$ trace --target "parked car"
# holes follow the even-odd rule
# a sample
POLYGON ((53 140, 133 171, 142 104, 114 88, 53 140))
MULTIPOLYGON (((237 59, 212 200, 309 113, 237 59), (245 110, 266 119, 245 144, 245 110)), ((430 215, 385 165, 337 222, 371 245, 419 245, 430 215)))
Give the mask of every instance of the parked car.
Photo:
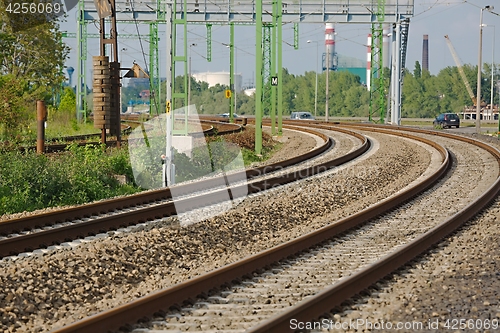
MULTIPOLYGON (((230 114, 229 113, 226 113, 218 115, 221 117, 228 118, 230 117, 230 114)), ((233 118, 236 118, 240 116, 234 113, 233 114, 233 118)))
POLYGON ((440 126, 444 128, 455 126, 457 128, 461 127, 460 126, 460 119, 458 115, 454 113, 442 113, 437 116, 433 122, 433 124, 436 128, 436 126, 440 126))
POLYGON ((292 112, 290 118, 292 120, 313 120, 315 119, 313 115, 309 112, 292 112))

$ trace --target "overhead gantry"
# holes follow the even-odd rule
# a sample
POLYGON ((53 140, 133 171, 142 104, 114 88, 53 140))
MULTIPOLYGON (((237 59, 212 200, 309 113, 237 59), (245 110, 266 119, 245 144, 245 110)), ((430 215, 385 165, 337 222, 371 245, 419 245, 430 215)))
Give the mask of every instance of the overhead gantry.
MULTIPOLYGON (((268 114, 274 120, 277 112, 277 132, 281 133, 282 115, 281 83, 282 57, 282 27, 284 23, 294 23, 296 48, 298 46, 298 24, 303 23, 365 24, 371 24, 376 33, 372 42, 372 64, 376 62, 377 70, 373 71, 370 90, 375 92, 372 97, 370 117, 377 115, 383 121, 386 99, 389 94, 391 123, 399 125, 401 116, 401 97, 402 71, 406 54, 406 43, 408 34, 409 20, 414 14, 414 0, 299 0, 291 3, 280 0, 198 0, 166 1, 162 0, 137 2, 122 0, 116 0, 116 22, 121 23, 149 24, 151 45, 156 50, 150 50, 151 56, 150 62, 152 86, 159 86, 158 55, 158 24, 166 24, 167 28, 167 98, 165 103, 174 109, 187 103, 187 82, 182 85, 182 91, 175 91, 173 83, 177 63, 182 63, 185 81, 188 80, 188 57, 187 24, 205 24, 207 28, 207 60, 211 61, 211 25, 230 25, 231 76, 234 76, 234 25, 246 25, 251 24, 256 26, 256 152, 260 155, 262 147, 262 137, 261 121, 263 114, 268 114), (392 25, 392 47, 394 51, 391 67, 391 87, 388 93, 382 89, 382 60, 380 27, 384 22, 392 25), (270 103, 263 103, 265 85, 271 85, 270 103), (177 48, 177 28, 180 28, 183 45, 177 48), (270 110, 262 110, 268 106, 270 110)), ((79 57, 77 94, 78 113, 84 109, 85 63, 87 55, 86 40, 86 24, 99 20, 93 1, 79 0, 78 34, 79 57)), ((234 84, 229 89, 234 90, 234 84)))

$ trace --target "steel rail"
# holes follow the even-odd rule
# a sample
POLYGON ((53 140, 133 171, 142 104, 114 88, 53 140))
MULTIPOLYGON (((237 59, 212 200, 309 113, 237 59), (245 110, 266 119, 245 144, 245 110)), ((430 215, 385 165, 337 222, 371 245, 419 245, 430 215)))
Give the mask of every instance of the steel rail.
POLYGON ((465 142, 478 146, 483 149, 489 152, 498 160, 500 160, 500 156, 497 149, 481 141, 451 133, 425 129, 416 128, 405 126, 384 125, 376 124, 356 124, 340 123, 339 121, 338 125, 345 128, 353 128, 366 127, 370 129, 376 128, 397 131, 404 131, 425 134, 436 136, 440 136, 465 142))
MULTIPOLYGON (((384 257, 377 262, 346 278, 317 294, 284 311, 247 331, 252 333, 275 332, 291 332, 290 320, 294 319, 300 322, 305 322, 315 319, 359 293, 423 253, 455 230, 482 210, 500 194, 500 173, 496 181, 479 197, 454 215, 404 246, 399 250, 384 257)), ((367 125, 341 124, 347 127, 385 133, 395 133, 394 130, 402 130, 419 133, 435 135, 449 138, 473 144, 487 151, 495 157, 500 167, 500 151, 480 141, 451 134, 404 127, 391 127, 380 125, 365 126, 367 125)))
MULTIPOLYGON (((210 127, 200 132, 189 133, 194 137, 210 136, 219 135, 223 135, 235 133, 242 131, 244 127, 238 124, 228 124, 224 122, 206 121, 202 120, 201 122, 211 123, 210 127), (215 131, 214 125, 218 125, 217 124, 226 126, 233 125, 234 128, 220 131, 215 131)), ((93 134, 80 135, 61 137, 63 138, 55 138, 48 140, 51 141, 63 140, 68 141, 81 141, 86 140, 98 137, 102 134, 98 133, 93 134)), ((45 144, 45 153, 51 153, 65 151, 71 143, 64 143, 60 144, 45 144)), ((80 146, 93 145, 97 146, 103 143, 96 141, 91 141, 89 142, 78 142, 77 144, 80 146)), ((37 150, 35 146, 29 146, 27 147, 21 147, 17 149, 22 152, 37 150)), ((116 146, 116 140, 109 140, 105 143, 107 147, 112 147, 116 146)), ((131 128, 129 127, 121 131, 124 132, 128 131, 131 128)))
POLYGON ((400 205, 433 185, 449 170, 451 165, 449 153, 445 148, 432 141, 407 134, 407 137, 426 143, 438 150, 442 157, 442 163, 440 167, 423 181, 399 193, 355 214, 300 237, 213 271, 209 273, 189 280, 168 288, 155 292, 113 309, 96 314, 59 329, 54 330, 53 333, 88 332, 95 330, 106 331, 115 330, 125 325, 151 315, 160 310, 166 310, 187 300, 195 298, 199 295, 205 294, 210 290, 248 275, 257 270, 300 252, 338 235, 348 230, 361 225, 373 218, 400 205))
MULTIPOLYGON (((0 257, 11 255, 68 241, 138 223, 175 215, 175 203, 188 207, 196 208, 226 201, 228 197, 228 188, 193 197, 169 202, 152 207, 148 207, 74 224, 0 240, 0 257)), ((370 143, 365 139, 363 145, 355 151, 333 160, 328 161, 317 166, 304 168, 295 172, 230 188, 230 193, 256 193, 280 185, 286 184, 322 172, 351 160, 362 154, 369 149, 370 143)), ((149 192, 142 196, 128 197, 111 200, 41 215, 47 223, 64 222, 63 218, 69 219, 68 215, 75 220, 74 216, 91 215, 90 211, 106 212, 117 208, 117 203, 122 207, 130 206, 134 204, 159 200, 172 198, 169 188, 162 190, 149 192)), ((325 144, 305 154, 289 160, 253 169, 246 170, 245 176, 249 179, 274 171, 283 169, 284 165, 295 164, 329 149, 334 144, 329 137, 325 144)), ((196 190, 213 188, 221 185, 222 176, 180 186, 176 188, 176 195, 188 194, 196 190)), ((32 227, 39 223, 40 215, 20 220, 32 227)), ((227 181, 243 179, 241 173, 225 175, 227 181)), ((15 227, 19 227, 19 219, 5 222, 15 227)), ((341 130, 347 133, 351 133, 359 138, 365 138, 361 135, 348 130, 341 130)))

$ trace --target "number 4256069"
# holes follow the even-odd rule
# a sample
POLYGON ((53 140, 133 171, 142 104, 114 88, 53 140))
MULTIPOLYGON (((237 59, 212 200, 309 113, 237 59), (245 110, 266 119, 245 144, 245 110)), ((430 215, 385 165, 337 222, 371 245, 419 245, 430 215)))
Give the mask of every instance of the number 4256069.
POLYGON ((8 3, 6 10, 9 14, 29 14, 27 13, 36 14, 53 14, 51 13, 59 14, 62 9, 62 4, 55 2, 57 3, 8 3))

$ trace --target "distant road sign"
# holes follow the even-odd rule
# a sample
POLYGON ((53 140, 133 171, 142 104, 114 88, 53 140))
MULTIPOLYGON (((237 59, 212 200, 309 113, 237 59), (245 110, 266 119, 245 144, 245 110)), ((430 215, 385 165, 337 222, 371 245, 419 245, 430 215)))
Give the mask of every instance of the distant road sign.
POLYGON ((225 92, 225 96, 227 99, 231 98, 232 94, 231 90, 226 90, 225 92))

